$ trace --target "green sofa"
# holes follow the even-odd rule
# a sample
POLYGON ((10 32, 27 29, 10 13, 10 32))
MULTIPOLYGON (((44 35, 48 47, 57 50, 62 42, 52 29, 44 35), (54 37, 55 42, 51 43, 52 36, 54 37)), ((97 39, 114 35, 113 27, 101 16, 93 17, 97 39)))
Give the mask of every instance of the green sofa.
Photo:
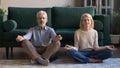
POLYGON ((47 12, 48 16, 48 21, 47 25, 55 29, 55 30, 57 34, 61 34, 63 36, 62 45, 63 47, 66 44, 73 44, 74 42, 74 31, 79 28, 79 24, 81 15, 84 13, 90 13, 92 16, 95 22, 95 28, 98 32, 99 40, 98 39, 99 43, 100 46, 105 45, 109 45, 110 43, 110 39, 109 34, 110 32, 109 27, 110 29, 109 16, 107 15, 95 15, 94 8, 95 7, 76 7, 72 8, 64 7, 60 7, 44 8, 31 8, 15 7, 9 7, 8 10, 8 14, 7 16, 5 15, 0 16, 0 42, 3 47, 6 47, 7 58, 9 54, 9 48, 13 49, 13 47, 21 47, 20 44, 21 43, 16 42, 15 37, 16 39, 17 35, 23 35, 27 32, 29 28, 34 26, 37 25, 36 20, 36 14, 38 11, 43 10, 47 12))

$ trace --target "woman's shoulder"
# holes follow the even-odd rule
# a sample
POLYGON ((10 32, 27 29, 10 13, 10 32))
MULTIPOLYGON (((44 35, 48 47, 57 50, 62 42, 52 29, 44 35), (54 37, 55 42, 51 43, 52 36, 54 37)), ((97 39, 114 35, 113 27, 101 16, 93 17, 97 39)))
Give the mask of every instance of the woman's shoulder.
POLYGON ((88 32, 81 30, 83 29, 78 29, 74 32, 77 33, 82 33, 80 32, 85 33, 93 32, 91 33, 96 33, 98 32, 94 29, 90 29, 88 32))
POLYGON ((76 32, 82 30, 80 28, 75 31, 76 32))
POLYGON ((98 31, 94 29, 90 29, 94 32, 96 32, 98 31))
POLYGON ((97 30, 93 29, 92 28, 91 33, 96 35, 97 34, 98 34, 97 30))
POLYGON ((76 33, 81 32, 81 29, 78 29, 74 32, 76 33))

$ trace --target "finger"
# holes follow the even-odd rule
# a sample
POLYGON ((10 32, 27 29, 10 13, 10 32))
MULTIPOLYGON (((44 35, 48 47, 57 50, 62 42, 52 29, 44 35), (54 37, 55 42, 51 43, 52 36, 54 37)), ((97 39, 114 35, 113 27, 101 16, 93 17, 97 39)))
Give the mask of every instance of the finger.
POLYGON ((18 39, 15 40, 18 41, 18 39))
POLYGON ((67 49, 67 47, 63 47, 66 49, 67 49))
POLYGON ((17 42, 21 41, 17 39, 16 39, 17 42))
POLYGON ((111 47, 115 48, 115 45, 111 45, 111 47))
POLYGON ((19 39, 17 36, 16 40, 18 41, 19 39))
POLYGON ((65 47, 65 49, 69 47, 65 46, 64 49, 65 47))
POLYGON ((115 45, 110 45, 110 47, 113 47, 115 45))
POLYGON ((58 38, 62 38, 62 36, 61 35, 57 35, 58 38))
POLYGON ((61 36, 60 33, 58 36, 62 37, 61 36))
POLYGON ((59 34, 59 35, 56 36, 60 38, 61 38, 63 37, 59 34))
POLYGON ((19 34, 17 37, 21 37, 19 34))
POLYGON ((117 50, 117 48, 111 48, 111 50, 117 50))
POLYGON ((66 48, 64 49, 70 50, 70 48, 66 48))
POLYGON ((69 46, 67 43, 65 46, 69 46))

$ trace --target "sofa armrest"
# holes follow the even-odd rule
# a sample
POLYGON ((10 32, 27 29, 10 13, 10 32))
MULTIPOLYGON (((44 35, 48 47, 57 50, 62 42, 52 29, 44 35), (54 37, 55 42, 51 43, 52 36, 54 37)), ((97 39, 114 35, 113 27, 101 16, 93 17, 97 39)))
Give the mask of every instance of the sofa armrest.
POLYGON ((0 32, 4 31, 3 30, 2 27, 3 21, 4 23, 7 19, 7 15, 0 14, 0 32))
POLYGON ((7 19, 7 15, 0 14, 0 23, 3 22, 5 22, 7 19))
POLYGON ((7 20, 7 15, 0 14, 0 42, 2 42, 3 34, 3 32, 2 23, 7 20))
POLYGON ((94 20, 98 20, 102 22, 103 24, 103 32, 104 40, 103 38, 104 45, 109 45, 110 43, 110 35, 109 37, 110 33, 110 16, 108 15, 95 15, 94 18, 94 20))
POLYGON ((17 28, 17 24, 16 21, 12 20, 8 20, 3 23, 3 27, 4 31, 8 32, 11 31, 15 30, 17 28))

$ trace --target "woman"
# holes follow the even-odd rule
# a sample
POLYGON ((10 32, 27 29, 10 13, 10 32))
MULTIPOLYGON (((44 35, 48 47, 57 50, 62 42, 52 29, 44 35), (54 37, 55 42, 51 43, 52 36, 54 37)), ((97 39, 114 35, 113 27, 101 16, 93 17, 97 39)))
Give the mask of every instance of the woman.
POLYGON ((78 61, 85 63, 91 62, 94 63, 98 63, 102 62, 102 60, 109 58, 112 56, 112 50, 115 50, 115 47, 113 45, 109 46, 105 46, 99 47, 98 42, 98 35, 96 30, 92 28, 94 28, 94 22, 91 15, 87 13, 86 13, 82 15, 80 22, 80 29, 79 29, 75 31, 74 40, 74 46, 68 45, 65 46, 65 48, 68 52, 72 58, 78 61))

